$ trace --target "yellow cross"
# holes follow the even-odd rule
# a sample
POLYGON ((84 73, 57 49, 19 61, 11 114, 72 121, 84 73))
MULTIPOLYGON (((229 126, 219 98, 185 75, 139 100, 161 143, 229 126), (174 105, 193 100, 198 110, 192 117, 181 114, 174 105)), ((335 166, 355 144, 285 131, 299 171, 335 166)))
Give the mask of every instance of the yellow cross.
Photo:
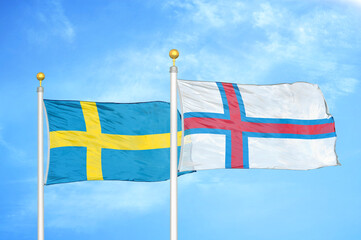
MULTIPOLYGON (((50 148, 65 147, 75 146, 87 148, 87 157, 86 161, 87 175, 87 180, 103 180, 101 161, 101 148, 121 150, 144 150, 164 148, 170 148, 170 133, 145 135, 121 135, 101 133, 101 127, 97 107, 95 102, 80 102, 83 112, 86 127, 86 131, 56 131, 50 132, 50 148)), ((178 146, 181 146, 181 130, 178 133, 178 146)))

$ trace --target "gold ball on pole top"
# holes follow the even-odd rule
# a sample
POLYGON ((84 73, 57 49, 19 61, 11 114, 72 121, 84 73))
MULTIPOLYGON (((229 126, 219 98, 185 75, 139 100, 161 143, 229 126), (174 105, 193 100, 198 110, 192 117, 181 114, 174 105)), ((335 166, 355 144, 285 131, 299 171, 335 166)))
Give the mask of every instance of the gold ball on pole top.
POLYGON ((39 72, 36 76, 36 77, 40 82, 40 87, 42 82, 45 78, 45 74, 41 72, 39 72))
POLYGON ((178 50, 174 49, 172 49, 171 51, 170 49, 169 55, 171 59, 172 57, 173 61, 173 66, 175 66, 175 59, 178 58, 179 54, 178 50))

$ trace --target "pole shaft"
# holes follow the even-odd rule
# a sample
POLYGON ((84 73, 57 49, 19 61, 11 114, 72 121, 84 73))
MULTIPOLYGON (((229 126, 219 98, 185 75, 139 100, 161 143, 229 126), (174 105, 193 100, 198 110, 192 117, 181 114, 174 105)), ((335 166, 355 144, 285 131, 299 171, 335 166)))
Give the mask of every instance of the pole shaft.
POLYGON ((44 181, 43 183, 44 176, 43 161, 44 163, 43 144, 43 94, 44 90, 41 86, 37 88, 38 98, 38 240, 44 240, 44 181))
POLYGON ((170 113, 171 125, 171 133, 170 164, 170 240, 177 240, 178 235, 177 226, 177 178, 178 172, 177 149, 177 86, 176 88, 177 74, 178 70, 176 66, 172 66, 170 69, 171 93, 170 92, 171 98, 171 109, 170 113))

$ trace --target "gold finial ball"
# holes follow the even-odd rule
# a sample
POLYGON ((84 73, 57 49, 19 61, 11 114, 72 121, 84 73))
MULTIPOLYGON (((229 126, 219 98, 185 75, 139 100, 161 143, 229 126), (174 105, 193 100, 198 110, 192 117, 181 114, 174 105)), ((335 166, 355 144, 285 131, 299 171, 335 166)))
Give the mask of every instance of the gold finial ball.
POLYGON ((39 72, 36 76, 36 78, 40 81, 44 80, 45 78, 45 74, 41 72, 39 72))
POLYGON ((170 50, 169 54, 170 58, 174 59, 178 58, 179 54, 178 50, 174 49, 173 49, 171 50, 170 50))

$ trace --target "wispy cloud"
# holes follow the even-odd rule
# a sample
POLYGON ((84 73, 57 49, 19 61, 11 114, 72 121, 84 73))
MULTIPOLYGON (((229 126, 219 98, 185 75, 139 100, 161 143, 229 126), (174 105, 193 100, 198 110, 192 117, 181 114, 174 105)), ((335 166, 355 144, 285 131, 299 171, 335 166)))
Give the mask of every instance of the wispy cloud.
POLYGON ((333 1, 342 3, 351 4, 352 6, 361 7, 361 0, 330 0, 333 1))
POLYGON ((161 92, 169 86, 169 78, 167 70, 163 67, 170 65, 170 61, 167 55, 169 50, 163 47, 156 46, 158 47, 140 50, 132 49, 124 51, 117 51, 106 56, 106 60, 101 65, 100 72, 107 74, 106 78, 111 80, 111 87, 107 87, 103 93, 98 97, 104 101, 118 101, 123 102, 161 100, 166 100, 161 92))
MULTIPOLYGON (((349 51, 360 52, 361 34, 353 27, 357 24, 357 20, 351 16, 347 16, 334 10, 320 10, 316 9, 300 17, 295 16, 282 10, 288 17, 283 19, 283 23, 278 17, 277 22, 281 25, 276 28, 272 27, 263 28, 268 37, 268 41, 259 43, 259 47, 264 49, 266 53, 272 54, 276 54, 279 62, 295 64, 299 67, 298 71, 307 79, 304 80, 319 83, 324 91, 328 92, 332 104, 338 97, 354 93, 359 81, 357 67, 353 62, 352 52, 347 60, 344 58, 344 54, 349 51)), ((264 11, 269 12, 269 6, 264 11)), ((278 10, 272 10, 273 12, 278 10)))
POLYGON ((182 17, 184 20, 182 21, 190 21, 194 23, 201 24, 207 28, 214 27, 218 28, 226 26, 228 24, 236 24, 241 23, 244 19, 244 4, 240 2, 230 1, 218 1, 196 0, 189 0, 185 1, 167 1, 164 6, 166 8, 173 8, 176 12, 178 17, 182 17), (188 14, 187 18, 183 18, 184 10, 188 14), (178 11, 181 10, 181 12, 178 11))
MULTIPOLYGON (((345 9, 329 8, 321 8, 316 5, 308 6, 308 11, 299 11, 269 2, 255 3, 243 3, 236 6, 234 2, 222 4, 209 1, 190 0, 182 3, 173 1, 164 6, 171 6, 179 15, 178 26, 189 26, 181 35, 175 34, 174 41, 181 45, 182 39, 186 44, 185 49, 192 53, 183 58, 184 65, 182 70, 189 73, 190 78, 206 80, 229 81, 237 81, 241 83, 271 83, 301 81, 309 81, 324 85, 334 81, 333 86, 343 94, 332 95, 338 97, 348 94, 352 94, 351 88, 358 86, 359 78, 358 67, 352 59, 357 56, 356 52, 361 53, 361 33, 355 26, 361 24, 360 19, 352 12, 346 14, 345 9), (345 79, 353 79, 352 84, 348 85, 350 90, 346 93, 342 87, 345 79), (241 17, 233 13, 234 9, 241 17), (349 52, 348 59, 344 58, 349 52), (233 45, 232 49, 227 46, 233 45), (208 45, 207 41, 213 43, 208 45)), ((305 7, 308 2, 304 2, 305 7)))
POLYGON ((336 105, 336 102, 339 97, 346 96, 355 93, 356 89, 358 86, 360 81, 356 79, 352 78, 343 78, 341 79, 332 79, 329 81, 322 84, 321 86, 324 92, 327 92, 328 98, 327 97, 328 106, 332 108, 336 105))
POLYGON ((359 81, 353 78, 343 78, 341 82, 340 89, 341 91, 347 94, 352 93, 354 93, 357 85, 359 81))
POLYGON ((2 154, 6 154, 7 155, 13 159, 20 161, 25 159, 26 153, 23 151, 22 147, 17 147, 14 145, 10 143, 3 138, 3 130, 1 126, 0 128, 0 152, 2 152, 2 154), (2 148, 6 151, 1 151, 1 149, 2 148))
POLYGON ((51 0, 46 2, 42 2, 39 6, 35 16, 38 22, 37 27, 29 29, 28 32, 29 36, 32 41, 44 43, 51 37, 59 37, 64 40, 68 42, 73 42, 75 37, 75 30, 73 25, 69 19, 66 15, 63 7, 60 0, 51 0))
POLYGON ((260 5, 260 10, 258 11, 253 12, 253 16, 254 20, 253 24, 257 27, 274 26, 280 26, 280 25, 284 20, 284 16, 282 12, 277 9, 272 8, 270 4, 268 3, 263 3, 261 4, 260 5))
MULTIPOLYGON (((159 210, 158 208, 163 206, 169 202, 169 185, 167 182, 149 183, 119 182, 104 181, 100 182, 86 182, 45 186, 45 209, 46 227, 53 228, 69 228, 80 232, 84 231, 88 232, 92 229, 96 229, 103 221, 107 221, 109 218, 116 219, 121 219, 122 215, 130 213, 134 216, 146 214, 150 212, 159 210)), ((3 216, 5 220, 14 224, 14 229, 18 226, 17 222, 24 222, 23 220, 36 215, 36 198, 30 196, 19 201, 17 205, 16 211, 10 213, 6 216, 3 216)), ((8 231, 13 231, 9 228, 8 231)))
POLYGON ((156 209, 161 205, 166 203, 167 199, 167 185, 160 183, 154 183, 150 184, 144 183, 112 182, 100 182, 98 183, 86 183, 52 186, 46 187, 45 195, 46 199, 46 205, 47 223, 49 227, 82 229, 88 231, 89 227, 94 228, 101 222, 110 217, 114 218, 114 211, 118 214, 131 213, 134 215, 141 215, 156 209))

